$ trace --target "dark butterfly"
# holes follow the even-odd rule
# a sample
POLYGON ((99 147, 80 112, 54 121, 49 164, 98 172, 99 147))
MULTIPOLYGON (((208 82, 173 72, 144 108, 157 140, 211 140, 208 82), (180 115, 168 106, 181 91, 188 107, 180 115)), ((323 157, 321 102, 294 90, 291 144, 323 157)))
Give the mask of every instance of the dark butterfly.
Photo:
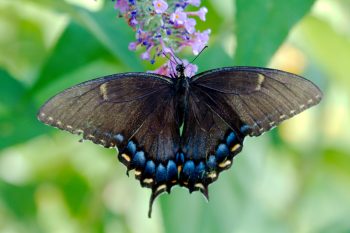
POLYGON ((111 75, 82 83, 65 90, 52 98, 41 108, 38 117, 40 121, 75 134, 82 134, 84 139, 89 140, 108 148, 118 147, 119 151, 118 159, 127 167, 127 171, 134 170, 136 178, 140 180, 141 186, 152 189, 149 213, 150 217, 153 202, 158 195, 164 192, 170 192, 172 186, 177 185, 187 187, 191 193, 199 189, 208 199, 208 185, 216 180, 220 172, 231 167, 233 157, 242 150, 243 141, 246 136, 258 136, 274 127, 285 120, 320 102, 323 93, 311 82, 297 75, 273 69, 250 67, 230 67, 211 70, 198 74, 191 78, 185 77, 183 65, 178 65, 176 68, 177 74, 174 78, 148 73, 125 73, 111 75))

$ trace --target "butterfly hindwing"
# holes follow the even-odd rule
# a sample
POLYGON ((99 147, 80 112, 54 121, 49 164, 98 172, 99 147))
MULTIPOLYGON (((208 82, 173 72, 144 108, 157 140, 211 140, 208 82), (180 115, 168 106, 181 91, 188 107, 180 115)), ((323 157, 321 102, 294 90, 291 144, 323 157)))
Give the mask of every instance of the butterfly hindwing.
POLYGON ((232 164, 232 160, 235 155, 241 151, 244 138, 247 134, 244 123, 240 120, 236 112, 217 99, 215 100, 208 96, 206 91, 195 86, 191 86, 188 101, 188 109, 185 119, 183 133, 181 137, 181 149, 184 155, 185 159, 183 168, 180 174, 180 184, 188 187, 190 191, 199 190, 208 198, 208 185, 217 179, 220 172, 229 168, 232 164), (229 120, 225 120, 222 116, 230 116, 229 120), (186 172, 186 164, 188 168, 186 172))
MULTIPOLYGON (((322 99, 322 94, 318 87, 311 82, 299 76, 282 71, 264 68, 250 67, 228 67, 208 71, 194 76, 192 80, 191 85, 201 89, 208 96, 216 102, 211 103, 212 108, 218 107, 218 105, 226 106, 239 115, 239 119, 250 127, 250 136, 257 136, 289 118, 318 103, 322 99)), ((222 113, 221 117, 229 123, 231 117, 222 113)))

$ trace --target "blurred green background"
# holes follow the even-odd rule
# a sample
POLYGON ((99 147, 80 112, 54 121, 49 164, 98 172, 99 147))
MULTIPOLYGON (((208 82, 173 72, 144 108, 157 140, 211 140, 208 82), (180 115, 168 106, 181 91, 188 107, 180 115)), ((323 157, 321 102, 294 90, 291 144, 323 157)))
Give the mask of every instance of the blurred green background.
MULTIPOLYGON (((163 195, 156 201, 152 220, 147 218, 147 213, 150 190, 141 188, 135 178, 125 176, 125 167, 117 161, 115 151, 102 148, 89 142, 78 143, 79 137, 43 125, 36 120, 36 112, 43 102, 56 93, 74 84, 107 74, 131 71, 143 71, 157 68, 139 60, 139 54, 128 51, 127 44, 135 38, 134 33, 116 13, 111 2, 99 0, 0 0, 0 233, 32 232, 55 233, 96 232, 150 232, 154 233, 177 232, 185 233, 189 232, 302 232, 350 232, 350 25, 350 0, 238 0, 202 1, 209 10, 206 22, 199 25, 201 29, 212 28, 212 33, 208 50, 197 60, 200 70, 229 65, 244 65, 267 66, 297 73, 315 82, 324 91, 324 98, 321 104, 297 116, 258 138, 247 138, 243 152, 235 160, 234 167, 222 174, 219 180, 210 186, 210 203, 206 202, 200 193, 189 195, 186 189, 175 188, 170 195, 163 195)), ((183 57, 192 58, 190 54, 183 53, 183 57)))

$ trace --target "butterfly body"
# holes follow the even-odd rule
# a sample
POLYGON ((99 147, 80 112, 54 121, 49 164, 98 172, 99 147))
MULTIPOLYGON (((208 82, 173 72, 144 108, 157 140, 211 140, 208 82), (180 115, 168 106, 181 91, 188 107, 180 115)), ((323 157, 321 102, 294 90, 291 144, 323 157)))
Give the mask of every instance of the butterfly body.
POLYGON ((76 134, 82 134, 83 138, 106 147, 119 148, 118 158, 127 167, 127 171, 134 170, 135 176, 140 182, 141 186, 151 188, 150 213, 153 202, 158 195, 164 192, 169 192, 174 185, 186 186, 190 192, 199 190, 208 198, 208 185, 216 180, 221 172, 231 167, 234 158, 242 149, 245 136, 258 136, 274 127, 279 123, 316 104, 321 100, 322 94, 314 84, 300 76, 277 70, 253 67, 228 67, 207 71, 190 78, 184 75, 184 66, 178 65, 176 74, 173 78, 149 73, 127 73, 108 76, 83 83, 68 89, 51 98, 40 110, 38 118, 45 123, 76 134))
POLYGON ((185 119, 184 119, 187 108, 188 109, 189 89, 190 87, 189 82, 189 78, 184 76, 183 74, 181 75, 180 73, 180 76, 178 76, 173 79, 174 93, 176 103, 175 103, 177 111, 176 110, 177 115, 176 119, 180 126, 183 124, 185 119))

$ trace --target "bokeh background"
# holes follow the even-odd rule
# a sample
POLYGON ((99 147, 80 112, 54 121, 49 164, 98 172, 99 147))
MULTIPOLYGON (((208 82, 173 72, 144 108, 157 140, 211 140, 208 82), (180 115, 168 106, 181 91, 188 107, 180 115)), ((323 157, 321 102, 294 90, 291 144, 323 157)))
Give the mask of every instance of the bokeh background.
MULTIPOLYGON (((126 45, 135 38, 134 33, 114 11, 112 2, 99 0, 0 0, 0 233, 29 233, 122 232, 182 233, 201 232, 301 232, 350 232, 350 1, 346 0, 235 0, 204 0, 203 4, 209 9, 206 22, 200 25, 201 29, 212 28, 212 33, 208 50, 197 60, 200 70, 229 65, 243 65, 266 66, 293 72, 304 76, 316 83, 324 91, 324 98, 321 104, 299 115, 260 137, 246 139, 243 152, 236 157, 233 167, 222 174, 219 180, 210 186, 210 203, 206 202, 200 193, 188 194, 186 189, 174 188, 171 195, 163 195, 156 201, 152 219, 147 219, 147 213, 150 190, 142 189, 132 175, 129 179, 125 174, 125 167, 116 160, 116 151, 105 149, 88 142, 78 143, 79 137, 43 125, 36 120, 36 112, 43 102, 56 93, 74 84, 107 74, 131 71, 143 71, 157 68, 139 59, 139 53, 129 52, 126 45)), ((191 58, 190 53, 184 53, 182 57, 191 58)))

